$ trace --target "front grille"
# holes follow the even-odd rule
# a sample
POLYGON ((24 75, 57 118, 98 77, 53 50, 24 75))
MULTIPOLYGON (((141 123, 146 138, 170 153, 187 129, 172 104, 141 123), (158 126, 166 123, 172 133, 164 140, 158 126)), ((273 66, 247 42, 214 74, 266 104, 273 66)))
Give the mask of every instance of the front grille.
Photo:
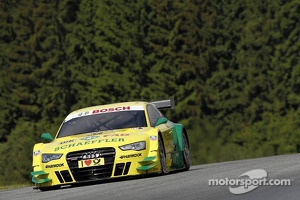
POLYGON ((66 158, 70 169, 76 182, 95 180, 100 180, 110 178, 112 174, 113 167, 115 156, 115 149, 113 148, 103 148, 99 149, 92 149, 80 151, 72 152, 68 153, 66 158), (85 155, 90 155, 91 152, 95 152, 96 151, 98 156, 101 158, 104 158, 104 165, 90 167, 80 168, 78 166, 78 161, 85 160, 82 158, 87 156, 85 155))

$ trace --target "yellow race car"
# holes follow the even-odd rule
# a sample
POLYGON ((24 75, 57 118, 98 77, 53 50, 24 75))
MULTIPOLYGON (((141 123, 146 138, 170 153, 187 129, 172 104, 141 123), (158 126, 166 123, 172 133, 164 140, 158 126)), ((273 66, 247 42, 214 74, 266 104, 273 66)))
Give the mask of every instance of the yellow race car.
POLYGON ((140 175, 153 174, 164 174, 176 170, 189 170, 191 164, 190 157, 190 149, 188 137, 185 127, 181 124, 172 122, 165 118, 159 110, 174 107, 174 99, 171 97, 170 99, 152 102, 128 102, 105 105, 94 106, 74 111, 67 116, 60 127, 54 140, 49 133, 43 133, 41 137, 45 143, 35 144, 33 150, 33 172, 31 172, 32 180, 35 184, 35 189, 45 190, 75 183, 80 183, 90 181, 99 181, 107 179, 140 175))

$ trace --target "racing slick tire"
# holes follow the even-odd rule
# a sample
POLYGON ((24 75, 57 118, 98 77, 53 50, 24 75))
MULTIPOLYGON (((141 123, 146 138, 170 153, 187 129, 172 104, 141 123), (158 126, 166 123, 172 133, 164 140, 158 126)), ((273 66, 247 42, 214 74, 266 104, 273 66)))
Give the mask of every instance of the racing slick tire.
POLYGON ((184 171, 188 171, 190 169, 191 163, 190 153, 190 149, 186 134, 184 132, 183 137, 183 142, 184 148, 183 152, 184 166, 184 171))
POLYGON ((161 163, 161 173, 159 174, 165 174, 167 173, 166 162, 166 158, 164 146, 163 141, 161 136, 159 135, 158 139, 159 147, 160 165, 161 163))

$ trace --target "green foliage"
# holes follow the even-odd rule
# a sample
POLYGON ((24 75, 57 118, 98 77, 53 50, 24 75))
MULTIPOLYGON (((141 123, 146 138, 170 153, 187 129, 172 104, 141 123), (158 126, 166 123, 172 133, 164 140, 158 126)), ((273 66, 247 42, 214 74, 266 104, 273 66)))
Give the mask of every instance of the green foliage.
POLYGON ((22 122, 20 121, 12 131, 8 137, 8 142, 4 144, 0 144, 0 152, 2 156, 0 164, 0 168, 2 169, 0 173, 0 184, 3 185, 8 184, 6 185, 12 184, 23 183, 30 178, 30 174, 27 173, 31 171, 32 153, 32 148, 37 139, 35 138, 36 126, 33 122, 22 122))
POLYGON ((300 134, 299 130, 300 78, 299 54, 300 48, 299 32, 300 4, 298 0, 286 1, 278 0, 252 1, 224 0, 220 1, 198 0, 189 1, 167 0, 96 1, 65 0, 59 1, 14 0, 0 2, 0 76, 0 155, 0 184, 30 182, 32 146, 39 141, 40 133, 49 132, 54 136, 62 120, 71 110, 94 105, 133 100, 155 100, 175 96, 176 104, 175 111, 166 111, 165 115, 173 120, 183 123, 188 129, 194 164, 216 162, 300 152, 300 134))

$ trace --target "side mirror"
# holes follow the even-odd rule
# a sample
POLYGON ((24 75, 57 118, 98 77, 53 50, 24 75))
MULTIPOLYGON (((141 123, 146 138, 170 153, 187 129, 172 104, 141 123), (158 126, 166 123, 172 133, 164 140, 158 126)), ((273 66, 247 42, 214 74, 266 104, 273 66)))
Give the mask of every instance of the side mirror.
POLYGON ((41 139, 43 139, 47 141, 53 141, 54 140, 52 136, 51 137, 50 133, 42 133, 41 135, 41 139))
POLYGON ((165 118, 159 118, 156 123, 154 127, 158 126, 159 125, 167 123, 168 120, 165 118))

